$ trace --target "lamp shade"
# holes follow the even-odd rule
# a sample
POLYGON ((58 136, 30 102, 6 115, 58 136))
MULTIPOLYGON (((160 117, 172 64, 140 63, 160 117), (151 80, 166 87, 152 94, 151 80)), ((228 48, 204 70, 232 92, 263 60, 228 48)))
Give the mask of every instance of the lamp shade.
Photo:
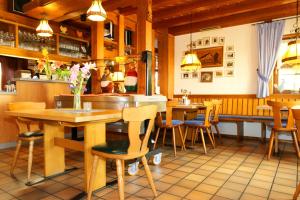
POLYGON ((40 20, 40 24, 39 25, 36 29, 37 35, 41 37, 51 37, 53 35, 53 31, 51 27, 49 26, 48 21, 48 20, 44 18, 40 20))
POLYGON ((92 21, 104 21, 107 17, 107 16, 106 12, 102 6, 101 1, 102 0, 93 0, 92 3, 91 7, 88 9, 87 14, 87 18, 92 21))
POLYGON ((288 43, 288 48, 284 55, 282 59, 282 61, 284 64, 285 65, 292 66, 298 64, 300 64, 300 41, 298 40, 293 40, 288 43))
POLYGON ((124 81, 124 73, 120 71, 117 71, 113 73, 113 81, 116 82, 120 82, 124 81))
POLYGON ((194 53, 189 53, 185 55, 181 63, 181 69, 184 71, 194 71, 199 69, 200 67, 201 69, 201 64, 200 60, 199 60, 197 55, 194 53))

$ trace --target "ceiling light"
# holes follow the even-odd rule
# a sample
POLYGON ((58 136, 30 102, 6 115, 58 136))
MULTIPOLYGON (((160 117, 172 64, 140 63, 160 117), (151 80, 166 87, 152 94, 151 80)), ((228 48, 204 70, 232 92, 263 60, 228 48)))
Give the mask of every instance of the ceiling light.
POLYGON ((38 36, 43 37, 51 37, 53 35, 53 31, 51 27, 49 26, 48 21, 46 18, 42 18, 40 21, 40 23, 36 29, 36 32, 38 36))
POLYGON ((87 18, 92 21, 104 21, 107 17, 107 16, 106 12, 102 6, 101 1, 102 0, 93 0, 92 3, 91 7, 88 9, 87 14, 87 18))

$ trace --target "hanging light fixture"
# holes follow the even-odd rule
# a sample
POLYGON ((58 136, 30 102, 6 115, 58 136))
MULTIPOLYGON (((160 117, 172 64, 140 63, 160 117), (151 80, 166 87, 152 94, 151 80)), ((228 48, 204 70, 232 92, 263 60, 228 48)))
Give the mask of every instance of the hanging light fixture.
POLYGON ((190 41, 190 51, 186 53, 181 63, 181 70, 184 71, 195 71, 201 68, 201 63, 199 59, 198 58, 197 54, 193 52, 192 37, 192 13, 191 16, 191 24, 190 41))
POLYGON ((106 12, 102 6, 102 1, 100 0, 93 0, 92 3, 91 7, 88 9, 87 14, 87 18, 92 21, 104 21, 107 17, 107 16, 106 12))
POLYGON ((290 41, 288 44, 288 48, 284 55, 282 59, 284 66, 292 67, 296 66, 300 64, 300 44, 299 35, 300 31, 299 22, 299 0, 297 0, 296 17, 296 22, 293 26, 296 36, 295 40, 290 41))
POLYGON ((40 21, 40 23, 36 29, 36 32, 38 36, 43 37, 51 37, 53 35, 53 31, 49 24, 48 25, 48 21, 44 16, 40 21))

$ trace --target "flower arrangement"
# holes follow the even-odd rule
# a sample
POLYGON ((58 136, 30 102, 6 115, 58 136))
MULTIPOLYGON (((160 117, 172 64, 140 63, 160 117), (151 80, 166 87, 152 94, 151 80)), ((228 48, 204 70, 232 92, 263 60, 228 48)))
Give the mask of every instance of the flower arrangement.
POLYGON ((38 66, 37 66, 40 73, 45 72, 48 79, 51 79, 52 74, 55 73, 57 69, 59 69, 62 64, 61 62, 50 62, 49 59, 49 54, 47 49, 45 48, 43 48, 42 51, 43 58, 38 60, 38 66))
POLYGON ((84 81, 88 79, 90 77, 91 73, 90 71, 96 69, 96 64, 94 63, 84 63, 82 67, 81 68, 80 64, 73 65, 70 69, 70 74, 69 81, 71 85, 70 86, 71 90, 74 95, 74 101, 73 108, 77 110, 81 109, 81 104, 80 95, 83 89, 83 85, 84 81))

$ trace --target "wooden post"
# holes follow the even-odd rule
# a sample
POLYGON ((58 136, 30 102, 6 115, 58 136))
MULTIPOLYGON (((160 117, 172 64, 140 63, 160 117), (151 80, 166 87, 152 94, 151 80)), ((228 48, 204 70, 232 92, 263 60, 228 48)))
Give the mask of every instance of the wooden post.
POLYGON ((173 99, 174 91, 174 36, 170 34, 168 34, 168 29, 161 29, 157 31, 158 35, 158 49, 159 71, 159 82, 160 90, 161 94, 165 95, 169 99, 173 99))
POLYGON ((119 30, 118 38, 119 36, 118 40, 119 46, 118 52, 119 56, 124 56, 125 46, 124 34, 125 28, 124 16, 123 15, 119 15, 119 27, 118 32, 119 30))
POLYGON ((92 48, 92 60, 95 60, 97 64, 98 69, 97 70, 92 72, 92 93, 96 94, 101 92, 100 82, 101 78, 101 76, 104 70, 103 67, 101 67, 103 63, 100 61, 99 63, 99 59, 100 60, 104 58, 104 23, 102 22, 94 22, 92 25, 91 29, 92 29, 91 39, 92 43, 91 42, 92 48))
MULTIPOLYGON (((138 34, 137 43, 137 52, 140 56, 144 50, 152 51, 152 0, 141 0, 137 1, 137 36, 138 34)), ((141 94, 145 94, 146 92, 146 71, 144 63, 140 61, 138 69, 137 68, 138 74, 138 93, 141 94)))

